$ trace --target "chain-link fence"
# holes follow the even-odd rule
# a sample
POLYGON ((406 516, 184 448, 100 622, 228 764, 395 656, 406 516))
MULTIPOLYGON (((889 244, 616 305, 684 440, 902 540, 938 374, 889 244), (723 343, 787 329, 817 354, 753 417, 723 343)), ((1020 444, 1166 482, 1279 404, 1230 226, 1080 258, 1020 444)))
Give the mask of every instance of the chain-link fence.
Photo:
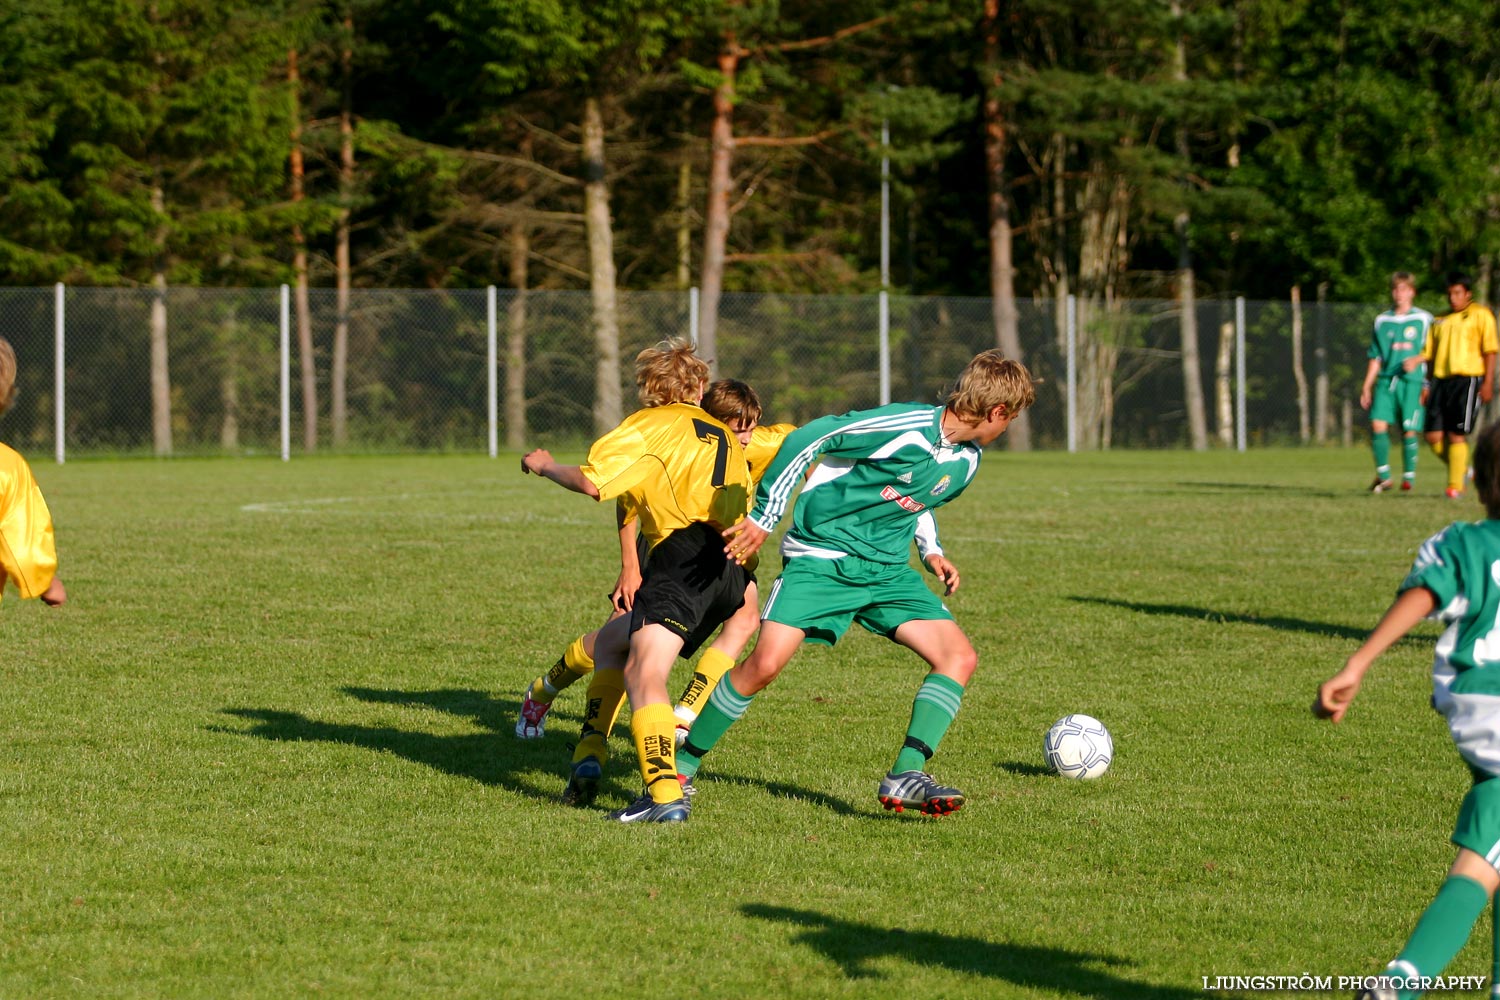
MULTIPOLYGON (((19 399, 0 427, 0 437, 23 449, 76 453, 299 454, 308 451, 307 414, 315 411, 313 448, 324 450, 453 450, 583 445, 596 434, 599 370, 590 293, 499 290, 354 290, 342 318, 333 290, 312 290, 308 301, 314 410, 305 408, 297 314, 281 289, 128 288, 0 288, 0 333, 14 344, 20 361, 19 399)), ((797 422, 881 403, 884 381, 892 400, 937 401, 970 356, 996 344, 990 299, 890 296, 884 352, 879 297, 736 293, 721 299, 715 350, 718 374, 745 379, 760 392, 768 420, 797 422)), ((1356 407, 1374 305, 1207 300, 1196 305, 1201 389, 1210 444, 1226 446, 1350 439, 1362 432, 1364 416, 1356 407)), ((1020 300, 1018 328, 1025 362, 1042 381, 1028 424, 1036 448, 1179 447, 1192 444, 1181 358, 1182 310, 1172 301, 1091 302, 1020 300)), ((634 408, 633 357, 664 337, 695 334, 689 293, 619 292, 617 375, 625 413, 634 408)))

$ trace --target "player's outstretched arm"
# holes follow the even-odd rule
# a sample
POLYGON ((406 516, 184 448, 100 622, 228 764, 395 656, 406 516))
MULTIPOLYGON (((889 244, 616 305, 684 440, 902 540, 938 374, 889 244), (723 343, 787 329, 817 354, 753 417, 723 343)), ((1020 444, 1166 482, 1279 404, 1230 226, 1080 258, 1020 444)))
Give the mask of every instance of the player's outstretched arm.
POLYGON ((725 553, 739 564, 743 564, 756 553, 769 535, 767 531, 751 520, 746 517, 722 532, 723 536, 726 540, 725 553))
POLYGON ((558 464, 546 449, 537 449, 523 456, 521 463, 523 473, 538 475, 557 483, 567 489, 597 499, 599 495, 598 488, 583 475, 579 466, 567 466, 558 464))
POLYGON ((1321 685, 1312 708, 1314 715, 1336 723, 1341 721, 1359 690, 1365 675, 1375 659, 1436 608, 1436 596, 1424 587, 1415 587, 1402 593, 1391 606, 1365 641, 1346 662, 1343 668, 1321 685))

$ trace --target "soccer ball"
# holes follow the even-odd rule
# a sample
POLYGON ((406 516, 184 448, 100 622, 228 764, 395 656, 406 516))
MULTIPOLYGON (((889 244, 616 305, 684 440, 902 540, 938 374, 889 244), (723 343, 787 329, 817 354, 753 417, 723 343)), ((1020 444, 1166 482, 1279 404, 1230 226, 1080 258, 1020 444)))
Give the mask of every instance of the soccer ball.
POLYGON ((1113 754, 1113 742, 1108 730, 1096 718, 1081 714, 1071 714, 1057 721, 1047 732, 1044 741, 1044 751, 1048 764, 1056 773, 1069 778, 1089 779, 1102 775, 1109 768, 1113 754))

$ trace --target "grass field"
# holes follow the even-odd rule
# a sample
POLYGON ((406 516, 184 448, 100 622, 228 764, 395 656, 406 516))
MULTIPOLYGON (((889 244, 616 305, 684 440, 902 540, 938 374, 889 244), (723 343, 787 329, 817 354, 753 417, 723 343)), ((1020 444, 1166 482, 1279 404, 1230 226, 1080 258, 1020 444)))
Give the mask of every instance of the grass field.
MULTIPOLYGON (((801 655, 706 761, 691 821, 678 828, 623 828, 558 804, 583 691, 563 694, 540 743, 511 737, 520 688, 602 613, 615 559, 611 511, 518 472, 515 457, 47 462, 32 456, 55 517, 71 603, 56 612, 8 594, 0 613, 4 647, 0 769, 0 997, 1081 997, 1174 1000, 1203 996, 1203 976, 1374 973, 1397 950, 1452 859, 1447 837, 1467 779, 1439 718, 1426 707, 1434 626, 1425 625, 1381 660, 1344 725, 1317 724, 1307 712, 1316 684, 1340 665, 1387 605, 1419 542, 1452 519, 1482 516, 1477 502, 1445 502, 1430 455, 1418 494, 1369 496, 1366 451, 992 455, 967 495, 939 513, 945 547, 965 576, 950 604, 981 653, 980 670, 931 770, 968 793, 966 809, 940 821, 883 813, 873 795, 900 742, 921 669, 907 652, 865 633, 801 655), (1041 735, 1066 712, 1093 713, 1113 730, 1118 757, 1105 778, 1072 783, 1044 772, 1041 735)), ((622 727, 600 804, 612 809, 635 795, 639 780, 622 727)), ((1489 917, 1449 973, 1489 973, 1489 917)))

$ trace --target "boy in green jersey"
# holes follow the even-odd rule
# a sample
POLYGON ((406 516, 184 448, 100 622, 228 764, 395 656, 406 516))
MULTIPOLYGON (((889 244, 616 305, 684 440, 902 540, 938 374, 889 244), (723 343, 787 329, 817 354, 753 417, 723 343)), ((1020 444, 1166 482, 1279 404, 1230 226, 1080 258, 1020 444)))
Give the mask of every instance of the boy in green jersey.
POLYGON ((1500 733, 1500 552, 1500 424, 1491 424, 1479 434, 1474 454, 1474 480, 1488 519, 1452 524, 1422 544, 1412 569, 1398 589, 1398 596, 1367 639, 1336 674, 1319 687, 1313 712, 1336 723, 1343 718, 1373 660, 1429 615, 1449 626, 1435 646, 1432 705, 1446 717, 1455 745, 1473 775, 1474 783, 1462 801, 1452 839, 1459 851, 1447 877, 1398 956, 1361 996, 1373 1000, 1402 1000, 1422 994, 1421 980, 1437 977, 1466 942, 1476 921, 1500 885, 1500 733))
POLYGON ((1413 275, 1403 271, 1391 275, 1391 294, 1394 308, 1381 313, 1375 319, 1367 356, 1369 360, 1360 398, 1360 406, 1369 410, 1376 475, 1369 492, 1380 493, 1392 489, 1389 428, 1394 424, 1400 428, 1402 437, 1403 475, 1400 488, 1405 492, 1413 489, 1420 434, 1423 429, 1425 410, 1422 399, 1425 372, 1422 358, 1433 317, 1427 311, 1413 307, 1415 288, 1413 275), (1408 367, 1405 363, 1408 358, 1417 358, 1416 365, 1408 367))
MULTIPOLYGON (((796 487, 802 486, 793 524, 782 541, 783 568, 762 609, 762 629, 754 652, 721 679, 677 755, 678 773, 690 784, 702 759, 746 709, 752 696, 772 682, 804 641, 833 645, 853 621, 914 651, 931 669, 917 691, 904 744, 877 794, 885 808, 943 815, 961 807, 965 798, 957 789, 940 785, 923 770, 955 716, 978 656, 946 607, 909 564, 910 550, 921 517, 960 495, 975 476, 982 453, 1035 398, 1033 379, 1024 366, 990 350, 970 361, 944 405, 900 404, 817 419, 789 435, 758 485, 750 517, 725 530, 726 552, 739 563, 751 558, 785 514, 796 487), (803 485, 803 475, 816 460, 817 464, 803 485)), ((960 584, 959 572, 940 550, 928 549, 922 560, 952 594, 960 584)))

